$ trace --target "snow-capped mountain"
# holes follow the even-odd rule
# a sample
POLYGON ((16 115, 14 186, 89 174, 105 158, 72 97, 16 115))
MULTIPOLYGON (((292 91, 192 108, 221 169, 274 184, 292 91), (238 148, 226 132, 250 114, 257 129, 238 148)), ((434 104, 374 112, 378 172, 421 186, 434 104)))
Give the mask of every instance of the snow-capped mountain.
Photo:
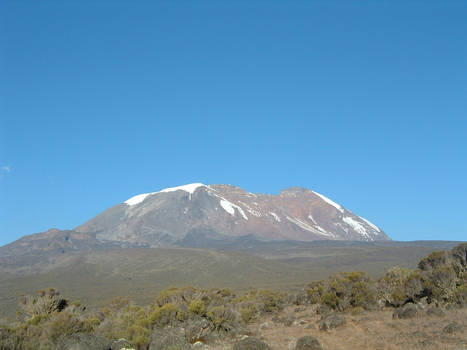
POLYGON ((304 188, 292 188, 283 190, 277 195, 251 193, 232 185, 205 185, 198 183, 164 189, 160 191, 137 195, 109 209, 74 230, 93 234, 98 240, 124 242, 131 244, 149 245, 153 247, 182 244, 188 240, 192 241, 198 238, 225 239, 248 235, 254 235, 257 239, 306 241, 321 240, 352 240, 369 241, 390 239, 381 229, 367 220, 355 214, 321 194, 304 188))

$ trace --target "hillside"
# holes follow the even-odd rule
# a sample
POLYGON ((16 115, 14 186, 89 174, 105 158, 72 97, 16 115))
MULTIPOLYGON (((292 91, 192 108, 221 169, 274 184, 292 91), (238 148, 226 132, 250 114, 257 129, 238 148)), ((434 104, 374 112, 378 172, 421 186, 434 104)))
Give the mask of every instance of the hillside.
MULTIPOLYGON (((157 294, 142 306, 120 296, 106 303, 104 307, 89 307, 81 302, 70 299, 68 293, 61 293, 55 288, 47 288, 19 298, 16 321, 0 321, 0 349, 11 350, 81 349, 92 350, 172 350, 176 349, 189 350, 279 350, 284 348, 294 350, 338 350, 361 349, 375 350, 428 349, 459 350, 466 344, 467 312, 467 243, 461 243, 450 250, 433 252, 419 261, 416 269, 393 267, 378 279, 360 271, 340 272, 320 281, 313 281, 296 289, 279 291, 251 288, 241 291, 217 287, 171 287, 157 294)), ((212 251, 204 266, 236 263, 231 256, 212 251)), ((168 250, 168 255, 176 255, 181 264, 190 265, 193 261, 190 256, 168 250)), ((127 263, 123 255, 121 264, 115 267, 113 278, 126 272, 127 263)), ((271 270, 264 266, 252 266, 254 272, 264 271, 267 275, 271 270)), ((98 256, 88 260, 86 264, 104 262, 98 256)), ((143 280, 131 280, 132 288, 138 288, 143 280)), ((165 256, 158 264, 170 261, 165 256)), ((248 264, 258 263, 257 259, 251 259, 248 264)), ((186 272, 195 273, 190 266, 186 272)), ((115 262, 114 257, 105 257, 115 262)))
POLYGON ((31 293, 38 289, 55 286, 75 299, 82 300, 91 305, 102 305, 112 298, 118 296, 126 296, 140 303, 147 303, 160 291, 172 285, 183 286, 190 285, 204 287, 227 287, 239 290, 244 290, 250 287, 261 288, 271 288, 275 290, 291 290, 297 288, 305 281, 322 279, 340 271, 363 270, 374 276, 380 276, 390 267, 396 265, 410 268, 414 268, 420 258, 435 250, 450 248, 457 242, 390 242, 384 243, 344 242, 263 242, 249 239, 219 250, 183 248, 172 249, 134 248, 81 251, 68 251, 60 253, 19 258, 14 263, 0 264, 0 315, 12 315, 18 294, 31 293), (31 264, 32 258, 36 262, 31 264))

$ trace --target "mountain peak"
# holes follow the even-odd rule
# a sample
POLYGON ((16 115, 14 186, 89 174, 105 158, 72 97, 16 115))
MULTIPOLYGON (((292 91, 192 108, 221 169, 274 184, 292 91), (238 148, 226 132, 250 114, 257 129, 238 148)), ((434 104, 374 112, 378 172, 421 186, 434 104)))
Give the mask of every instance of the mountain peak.
POLYGON ((180 190, 193 194, 197 188, 202 187, 209 187, 201 183, 190 183, 192 184, 188 184, 180 186, 169 188, 164 189, 159 192, 171 192, 175 191, 180 190))
POLYGON ((134 205, 138 204, 142 202, 149 196, 158 193, 165 193, 172 192, 180 190, 193 194, 197 188, 202 187, 209 187, 201 183, 190 183, 192 184, 188 184, 180 186, 162 189, 162 190, 155 192, 147 193, 136 195, 125 201, 124 203, 131 206, 134 205))
POLYGON ((210 239, 230 239, 247 235, 254 235, 257 239, 306 241, 321 240, 360 240, 369 241, 389 239, 387 235, 377 226, 350 211, 339 204, 321 194, 302 187, 294 187, 283 190, 279 195, 252 193, 234 185, 206 185, 202 183, 194 183, 180 186, 167 188, 154 192, 136 195, 121 204, 109 209, 75 230, 94 234, 99 240, 124 242, 132 244, 152 246, 171 246, 180 244, 187 237, 204 237, 209 234, 210 239))

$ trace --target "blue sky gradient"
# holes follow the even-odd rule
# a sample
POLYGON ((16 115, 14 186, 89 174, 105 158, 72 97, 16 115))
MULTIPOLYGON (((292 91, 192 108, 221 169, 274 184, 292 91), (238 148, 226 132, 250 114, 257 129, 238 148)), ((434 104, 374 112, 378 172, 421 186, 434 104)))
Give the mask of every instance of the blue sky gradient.
POLYGON ((320 1, 226 2, 222 1, 184 2, 53 1, 43 2, 2 1, 0 5, 0 246, 22 236, 56 227, 64 229, 74 228, 104 210, 137 194, 193 182, 235 184, 253 192, 277 193, 285 187, 302 186, 316 190, 376 224, 397 240, 467 240, 467 1, 320 1))

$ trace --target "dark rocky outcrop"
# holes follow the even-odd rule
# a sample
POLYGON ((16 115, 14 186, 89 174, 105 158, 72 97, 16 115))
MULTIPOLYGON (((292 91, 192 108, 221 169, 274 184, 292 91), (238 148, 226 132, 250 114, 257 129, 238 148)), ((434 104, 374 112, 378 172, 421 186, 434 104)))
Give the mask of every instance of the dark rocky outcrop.
POLYGON ((416 305, 409 303, 411 304, 407 304, 402 307, 396 309, 393 314, 393 319, 404 319, 413 318, 417 316, 418 315, 418 311, 416 305))
POLYGON ((234 345, 233 350, 270 350, 270 347, 264 342, 259 339, 252 337, 248 337, 238 342, 234 345))
POLYGON ((206 319, 200 317, 194 320, 190 320, 185 328, 185 335, 187 340, 191 343, 195 343, 195 342, 204 340, 211 331, 211 326, 206 319))
POLYGON ((298 340, 296 345, 295 350, 323 350, 323 348, 319 341, 314 337, 312 336, 306 336, 302 337, 298 340))
POLYGON ((461 332, 463 331, 463 326, 460 324, 454 321, 453 321, 443 328, 443 332, 449 334, 461 332))
POLYGON ((158 328, 156 327, 153 331, 151 338, 151 342, 149 346, 149 350, 170 350, 174 349, 181 350, 191 350, 191 347, 189 343, 186 339, 185 334, 181 328, 174 328, 170 327, 162 328, 158 328))

